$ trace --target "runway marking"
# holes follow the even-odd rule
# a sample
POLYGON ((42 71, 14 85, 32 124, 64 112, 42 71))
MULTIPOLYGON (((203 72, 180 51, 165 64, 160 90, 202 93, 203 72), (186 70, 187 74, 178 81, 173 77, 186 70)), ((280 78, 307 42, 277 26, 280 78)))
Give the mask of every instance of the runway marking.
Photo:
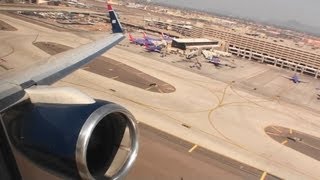
POLYGON ((292 129, 290 129, 290 134, 292 134, 292 129))
POLYGON ((162 88, 158 88, 158 91, 161 93, 165 93, 160 89, 162 88))
POLYGON ((194 148, 195 149, 199 146, 195 144, 188 152, 191 153, 193 150, 194 152, 194 148))
POLYGON ((279 132, 280 133, 282 133, 282 131, 281 131, 275 127, 273 126, 271 126, 271 128, 279 132))
POLYGON ((281 143, 283 145, 287 143, 289 141, 285 140, 281 143))
POLYGON ((268 172, 264 171, 260 178, 260 180, 264 180, 267 175, 267 173, 268 172))
POLYGON ((155 86, 150 86, 146 88, 145 89, 145 90, 149 90, 155 86))
POLYGON ((111 79, 116 79, 120 77, 118 76, 113 76, 115 77, 111 77, 111 79))
POLYGON ((184 124, 180 124, 183 126, 190 129, 191 127, 189 125, 182 123, 184 124))
POLYGON ((167 84, 162 84, 162 86, 170 86, 172 85, 165 83, 167 84))

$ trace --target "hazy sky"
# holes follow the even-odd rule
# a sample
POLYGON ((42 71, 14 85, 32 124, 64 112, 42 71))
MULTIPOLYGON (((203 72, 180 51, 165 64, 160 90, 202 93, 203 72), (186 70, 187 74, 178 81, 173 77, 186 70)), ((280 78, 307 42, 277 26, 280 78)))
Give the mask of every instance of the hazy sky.
POLYGON ((235 15, 241 17, 248 17, 252 19, 267 21, 272 21, 283 22, 291 20, 295 20, 300 23, 306 25, 320 28, 320 0, 151 0, 154 2, 159 2, 171 4, 176 5, 181 5, 185 6, 199 9, 204 10, 208 10, 214 12, 222 13, 226 15, 235 15))

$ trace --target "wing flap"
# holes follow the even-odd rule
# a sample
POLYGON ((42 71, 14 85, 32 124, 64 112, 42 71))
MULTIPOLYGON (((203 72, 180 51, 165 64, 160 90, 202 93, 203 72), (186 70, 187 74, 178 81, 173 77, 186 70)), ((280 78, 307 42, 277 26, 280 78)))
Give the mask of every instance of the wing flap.
POLYGON ((25 94, 22 87, 20 86, 8 83, 0 83, 0 112, 16 102, 18 102, 25 94))

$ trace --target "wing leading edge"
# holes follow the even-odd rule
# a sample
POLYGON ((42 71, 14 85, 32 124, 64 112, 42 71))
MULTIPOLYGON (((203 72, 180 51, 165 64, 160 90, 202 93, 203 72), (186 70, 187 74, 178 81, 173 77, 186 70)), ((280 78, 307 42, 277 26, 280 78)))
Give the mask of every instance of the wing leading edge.
POLYGON ((112 34, 109 36, 90 43, 86 44, 74 49, 52 56, 46 60, 40 62, 32 65, 26 68, 19 72, 8 73, 1 77, 0 84, 0 112, 14 104, 25 95, 24 89, 37 85, 49 85, 59 80, 83 66, 87 64, 97 57, 101 55, 105 52, 110 49, 124 39, 124 35, 122 33, 122 27, 115 13, 110 5, 108 5, 108 9, 110 16, 110 21, 112 25, 112 30, 114 34, 112 34))

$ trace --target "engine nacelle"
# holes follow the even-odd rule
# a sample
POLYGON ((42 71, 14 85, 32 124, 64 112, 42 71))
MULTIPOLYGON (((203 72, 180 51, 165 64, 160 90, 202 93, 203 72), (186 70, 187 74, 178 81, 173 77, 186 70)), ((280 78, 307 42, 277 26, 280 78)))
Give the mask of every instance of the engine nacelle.
POLYGON ((116 104, 99 100, 94 100, 90 103, 69 104, 63 103, 53 103, 31 102, 32 98, 16 105, 3 113, 3 119, 5 123, 7 133, 14 148, 23 154, 39 166, 53 172, 66 178, 99 179, 104 178, 117 179, 126 175, 133 163, 137 155, 138 149, 138 131, 135 120, 131 113, 124 108, 116 104))

